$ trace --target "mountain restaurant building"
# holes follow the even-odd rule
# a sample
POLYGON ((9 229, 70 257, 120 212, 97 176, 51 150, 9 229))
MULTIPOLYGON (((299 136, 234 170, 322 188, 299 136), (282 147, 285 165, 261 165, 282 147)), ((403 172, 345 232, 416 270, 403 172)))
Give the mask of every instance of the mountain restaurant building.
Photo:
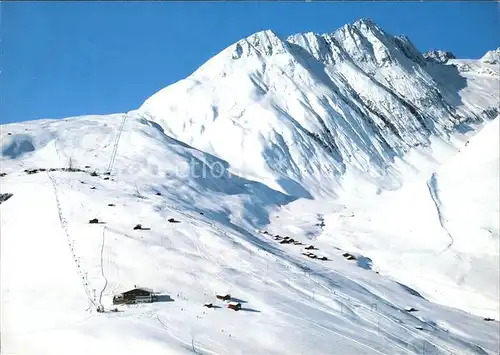
POLYGON ((124 304, 145 303, 150 303, 155 301, 155 296, 153 290, 149 288, 143 287, 139 287, 135 286, 135 288, 121 293, 115 294, 113 297, 113 304, 124 304))

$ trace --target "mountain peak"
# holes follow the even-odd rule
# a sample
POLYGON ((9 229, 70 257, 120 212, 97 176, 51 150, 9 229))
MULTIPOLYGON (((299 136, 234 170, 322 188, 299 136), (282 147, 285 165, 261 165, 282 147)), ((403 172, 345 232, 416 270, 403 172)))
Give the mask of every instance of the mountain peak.
POLYGON ((351 26, 355 27, 361 30, 361 29, 374 30, 380 31, 381 29, 372 19, 368 18, 362 18, 357 20, 351 25, 351 26))
POLYGON ((272 38, 278 38, 279 40, 279 37, 273 30, 269 29, 264 29, 266 30, 259 31, 254 33, 250 35, 245 39, 250 40, 257 39, 272 38))
POLYGON ((488 51, 481 59, 481 62, 488 64, 498 64, 500 61, 500 47, 496 49, 488 51))
POLYGON ((242 40, 238 41, 235 45, 236 55, 237 58, 233 55, 233 58, 236 59, 240 57, 245 53, 245 48, 247 49, 246 53, 251 55, 256 53, 269 56, 274 54, 278 54, 286 52, 286 45, 276 33, 270 29, 266 29, 255 33, 242 40))
POLYGON ((424 58, 428 60, 434 61, 442 64, 446 63, 448 60, 452 59, 456 59, 455 55, 452 52, 439 50, 432 50, 423 54, 424 58))
POLYGON ((332 35, 338 43, 339 43, 355 62, 362 63, 370 62, 378 66, 385 65, 392 62, 394 58, 392 54, 394 45, 394 37, 383 31, 373 20, 367 18, 363 18, 350 24, 343 26, 332 35))

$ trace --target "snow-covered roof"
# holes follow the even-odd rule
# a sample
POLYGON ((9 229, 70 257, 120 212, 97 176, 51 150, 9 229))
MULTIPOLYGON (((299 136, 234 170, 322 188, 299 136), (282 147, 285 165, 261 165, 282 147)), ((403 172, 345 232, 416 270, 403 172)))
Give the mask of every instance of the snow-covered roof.
POLYGON ((119 295, 124 293, 129 292, 133 290, 141 290, 152 293, 154 292, 153 289, 146 287, 138 286, 136 286, 116 293, 113 295, 119 295))
POLYGON ((153 289, 146 287, 141 286, 137 286, 132 289, 139 289, 150 292, 153 292, 153 289))

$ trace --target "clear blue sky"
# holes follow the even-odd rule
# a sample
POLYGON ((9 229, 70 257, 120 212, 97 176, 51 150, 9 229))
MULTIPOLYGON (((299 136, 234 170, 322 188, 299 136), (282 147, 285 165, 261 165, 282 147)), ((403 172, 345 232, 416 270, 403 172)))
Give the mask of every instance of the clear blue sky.
POLYGON ((0 2, 1 67, 0 85, 0 123, 46 118, 59 118, 77 115, 122 112, 138 108, 145 99, 160 89, 187 76, 215 54, 240 39, 260 30, 271 29, 283 36, 303 31, 332 32, 342 25, 363 17, 370 17, 390 34, 407 34, 421 51, 438 48, 452 51, 460 58, 479 58, 485 51, 499 47, 499 6, 493 2, 386 3, 380 2, 331 3, 263 2, 62 2, 0 2))

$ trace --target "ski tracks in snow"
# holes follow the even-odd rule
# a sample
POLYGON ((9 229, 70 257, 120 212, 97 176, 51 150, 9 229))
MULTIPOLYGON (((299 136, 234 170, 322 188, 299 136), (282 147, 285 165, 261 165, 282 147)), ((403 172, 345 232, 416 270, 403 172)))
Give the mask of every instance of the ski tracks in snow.
MULTIPOLYGON (((401 324, 399 319, 395 319, 379 311, 366 306, 359 302, 358 306, 365 311, 385 319, 401 329, 408 332, 417 339, 419 339, 450 355, 454 355, 461 352, 446 341, 446 345, 437 343, 431 340, 432 335, 430 334, 426 336, 422 335, 414 330, 411 326, 407 326, 402 323, 401 324)), ((487 354, 487 352, 481 347, 464 339, 458 338, 449 334, 447 335, 453 340, 467 344, 476 349, 476 354, 487 354)), ((330 296, 340 301, 343 300, 343 301, 352 302, 352 299, 347 295, 338 290, 330 296)), ((428 322, 424 322, 418 318, 412 317, 417 321, 434 330, 440 332, 444 331, 428 322)), ((332 273, 349 280, 357 284, 355 280, 345 274, 332 270, 332 273)), ((314 283, 328 291, 331 295, 332 290, 328 287, 310 278, 314 283)), ((362 318, 370 323, 375 324, 364 317, 362 318)), ((394 337, 397 339, 402 340, 400 337, 394 337)), ((444 340, 444 339, 438 337, 439 339, 444 340)))
POLYGON ((105 282, 103 287, 100 292, 99 297, 99 305, 103 306, 102 305, 102 296, 107 286, 108 282, 108 280, 105 275, 104 270, 103 255, 104 251, 105 239, 105 233, 106 227, 103 227, 102 237, 102 241, 100 255, 100 264, 101 274, 105 282))
MULTIPOLYGON (((446 345, 437 343, 431 340, 432 335, 421 335, 410 326, 401 324, 399 320, 386 315, 381 312, 359 304, 358 306, 369 314, 380 317, 393 324, 408 333, 416 339, 423 341, 423 348, 427 344, 435 349, 448 354, 456 354, 456 349, 451 345, 447 343, 446 345)), ((313 326, 316 326, 370 350, 374 353, 381 353, 380 351, 361 341, 340 333, 336 331, 318 323, 302 314, 297 315, 283 310, 276 310, 284 315, 299 319, 313 326)), ((396 335, 379 334, 392 343, 392 345, 406 353, 417 353, 416 346, 396 335)), ((196 240, 196 247, 199 254, 202 258, 215 262, 218 266, 223 268, 219 259, 212 256, 205 247, 204 243, 196 240)), ((336 292, 319 282, 315 281, 314 283, 323 288, 335 299, 341 302, 347 302, 351 305, 354 300, 340 292, 336 292)), ((193 222, 198 220, 189 213, 177 207, 167 205, 166 207, 172 210, 180 213, 193 222)), ((157 319, 170 336, 184 344, 190 346, 193 345, 168 331, 165 325, 157 315, 157 319)), ((221 281, 232 288, 241 289, 240 287, 224 279, 217 273, 215 276, 221 281)), ((356 281, 345 275, 336 271, 332 270, 328 272, 355 282, 356 281)), ((365 315, 362 319, 373 326, 378 327, 377 323, 365 315)), ((209 224, 217 231, 227 236, 225 231, 216 226, 214 223, 209 224)), ((331 312, 318 306, 307 303, 312 307, 327 313, 331 312)), ((197 349, 210 354, 214 354, 212 351, 196 347, 197 349)), ((429 326, 438 332, 442 330, 426 323, 429 326)), ((434 193, 433 189, 430 196, 434 193)), ((438 202, 435 202, 437 207, 438 202)), ((439 208, 438 213, 440 214, 439 208)))
MULTIPOLYGON (((382 352, 363 342, 347 335, 342 334, 332 329, 326 327, 316 322, 303 314, 299 316, 283 310, 279 310, 278 308, 274 308, 274 310, 287 316, 299 319, 314 326, 319 327, 329 332, 352 342, 372 351, 372 353, 384 354, 382 352)), ((210 259, 220 267, 223 268, 225 267, 220 263, 218 258, 213 258, 202 244, 201 248, 199 243, 197 243, 198 251, 203 251, 205 258, 210 259)), ((226 280, 217 273, 215 276, 224 283, 231 287, 242 291, 241 287, 237 286, 237 285, 226 280)), ((399 348, 407 353, 412 351, 411 350, 402 346, 386 336, 384 336, 387 340, 391 341, 394 346, 399 348)), ((331 312, 308 302, 307 302, 309 306, 332 315, 331 312)), ((211 226, 220 233, 221 233, 227 236, 226 232, 221 229, 212 222, 211 226)), ((347 297, 338 297, 332 296, 339 301, 353 301, 347 297)), ((195 221, 195 218, 188 213, 178 211, 195 221)), ((406 344, 409 343, 398 337, 394 336, 394 338, 406 344)), ((377 325, 368 319, 362 318, 367 322, 375 326, 377 325)), ((322 286, 328 291, 331 296, 332 294, 332 290, 322 286)), ((280 304, 290 309, 293 309, 285 304, 280 304)), ((430 344, 434 344, 426 339, 430 344)), ((403 329, 408 330, 405 326, 403 329)), ((369 332, 367 329, 363 331, 369 332)), ((378 311, 373 313, 378 314, 378 311)), ((295 308, 293 312, 296 312, 295 308)), ((439 348, 439 345, 435 346, 439 348)))
POLYGON ((440 224, 442 228, 447 234, 450 240, 449 243, 446 247, 440 254, 441 254, 450 249, 453 245, 454 241, 453 237, 446 227, 445 222, 441 209, 442 209, 442 204, 438 192, 437 180, 436 173, 433 173, 431 177, 427 182, 427 186, 432 200, 435 206, 440 224))
MULTIPOLYGON (((319 327, 327 331, 368 349, 374 353, 385 354, 371 346, 353 338, 326 327, 318 323, 303 315, 299 316, 275 308, 275 311, 294 318, 299 319, 311 325, 319 327)), ((220 262, 218 258, 212 256, 206 249, 203 243, 196 241, 196 246, 201 257, 212 261, 221 268, 225 268, 220 262)), ((215 273, 215 276, 221 281, 233 289, 243 291, 240 286, 228 281, 222 277, 219 273, 215 273)), ((178 208, 171 208, 174 206, 167 206, 192 220, 198 220, 189 213, 178 208)), ((215 225, 215 223, 209 224, 218 232, 224 234, 227 238, 227 233, 215 225)), ((167 331, 170 335, 183 343, 190 345, 188 342, 184 341, 171 333, 167 331)), ((163 322, 157 317, 158 321, 166 331, 167 329, 163 322)), ((206 352, 208 351, 197 347, 196 348, 206 352)), ((213 352, 209 352, 210 354, 214 354, 213 352)))
POLYGON ((219 355, 216 352, 209 350, 194 344, 182 339, 171 332, 168 328, 166 324, 162 321, 158 315, 157 314, 156 318, 165 332, 174 339, 183 344, 187 346, 187 348, 193 348, 192 351, 197 354, 219 355))

